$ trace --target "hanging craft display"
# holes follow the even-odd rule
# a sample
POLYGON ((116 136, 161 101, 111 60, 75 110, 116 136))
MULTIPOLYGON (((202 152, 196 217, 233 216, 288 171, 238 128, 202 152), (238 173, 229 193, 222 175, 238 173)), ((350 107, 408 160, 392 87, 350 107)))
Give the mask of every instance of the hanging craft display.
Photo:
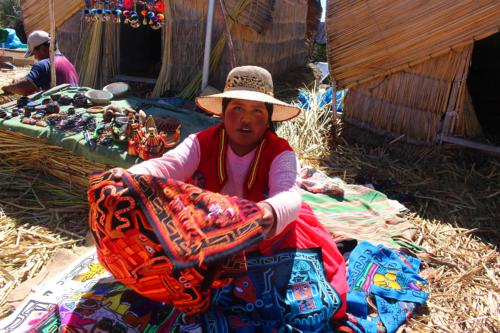
POLYGON ((152 29, 157 30, 161 28, 164 22, 165 3, 161 0, 85 0, 86 8, 84 12, 84 17, 87 22, 91 22, 100 20, 104 22, 112 21, 116 23, 121 23, 128 24, 134 28, 138 28, 142 25, 149 25, 152 29))

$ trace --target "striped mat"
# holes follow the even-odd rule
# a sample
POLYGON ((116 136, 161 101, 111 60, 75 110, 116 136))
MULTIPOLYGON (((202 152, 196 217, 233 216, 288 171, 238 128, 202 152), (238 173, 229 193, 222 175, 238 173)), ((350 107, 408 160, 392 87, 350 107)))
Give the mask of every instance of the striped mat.
POLYGON ((401 214, 401 205, 398 206, 397 202, 388 199, 386 195, 375 190, 359 185, 346 185, 343 198, 336 197, 323 194, 302 191, 303 200, 308 203, 324 226, 333 236, 336 241, 348 238, 368 241, 374 244, 382 244, 388 247, 399 248, 403 246, 412 248, 416 247, 412 242, 417 229, 401 214))

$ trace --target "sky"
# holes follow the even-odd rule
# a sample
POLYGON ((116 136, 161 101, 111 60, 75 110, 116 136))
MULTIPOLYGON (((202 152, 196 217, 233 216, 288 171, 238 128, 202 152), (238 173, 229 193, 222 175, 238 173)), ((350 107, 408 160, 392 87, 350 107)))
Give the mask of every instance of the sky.
POLYGON ((322 18, 321 16, 321 21, 325 21, 325 14, 326 0, 321 0, 321 5, 323 9, 322 18))

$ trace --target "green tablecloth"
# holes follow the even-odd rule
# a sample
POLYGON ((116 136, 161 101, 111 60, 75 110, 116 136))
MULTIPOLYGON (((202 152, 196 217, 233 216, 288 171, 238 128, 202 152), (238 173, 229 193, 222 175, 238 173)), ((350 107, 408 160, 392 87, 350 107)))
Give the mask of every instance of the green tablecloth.
MULTIPOLYGON (((20 121, 21 117, 16 117, 8 120, 0 119, 0 129, 4 129, 18 132, 36 138, 46 139, 49 144, 59 146, 70 151, 75 154, 85 157, 89 161, 101 163, 111 166, 116 166, 127 167, 141 161, 140 159, 134 156, 128 156, 126 144, 120 144, 114 143, 108 146, 98 145, 93 151, 83 137, 83 133, 79 133, 75 134, 61 131, 51 127, 42 127, 24 124, 20 121)), ((111 105, 115 105, 121 107, 136 107, 142 105, 141 107, 147 115, 170 117, 177 119, 181 124, 181 140, 188 136, 188 135, 217 124, 219 120, 208 115, 194 111, 167 106, 156 101, 129 96, 121 99, 116 99, 112 100, 111 105)), ((81 88, 63 87, 38 94, 36 98, 41 99, 49 97, 52 94, 57 92, 65 95, 72 96, 76 93, 90 90, 90 88, 81 88)), ((96 118, 97 123, 102 120, 102 115, 97 113, 96 118)), ((78 113, 84 113, 86 109, 80 108, 75 110, 78 113)), ((61 106, 62 112, 71 106, 61 106)))

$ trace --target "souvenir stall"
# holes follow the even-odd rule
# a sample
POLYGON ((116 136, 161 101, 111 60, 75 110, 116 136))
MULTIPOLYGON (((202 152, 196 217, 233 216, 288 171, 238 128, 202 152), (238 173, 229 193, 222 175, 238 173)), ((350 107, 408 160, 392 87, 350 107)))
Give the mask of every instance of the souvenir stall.
MULTIPOLYGON (((41 171, 55 176, 75 185, 74 189, 79 191, 86 190, 89 175, 92 171, 105 169, 116 166, 126 167, 140 161, 160 156, 186 136, 214 124, 216 120, 204 115, 177 109, 134 97, 127 97, 128 84, 119 82, 108 85, 102 90, 95 90, 84 87, 76 88, 63 85, 26 97, 14 96, 0 100, 0 104, 10 101, 0 107, 0 157, 3 163, 41 171)), ((164 22, 165 3, 161 0, 86 0, 83 15, 84 21, 90 23, 98 21, 130 25, 133 29, 148 25, 153 30, 161 29, 164 22)), ((52 35, 59 17, 55 17, 55 2, 51 0, 49 4, 49 13, 52 35)))
POLYGON ((103 170, 117 166, 126 167, 144 160, 160 156, 188 135, 208 127, 218 122, 215 118, 196 112, 177 108, 156 102, 127 95, 128 85, 124 83, 112 83, 100 91, 84 87, 77 88, 66 85, 57 86, 45 92, 21 98, 0 106, 0 158, 2 163, 42 171, 74 184, 77 191, 84 191, 87 187, 89 175, 94 171, 103 170))

